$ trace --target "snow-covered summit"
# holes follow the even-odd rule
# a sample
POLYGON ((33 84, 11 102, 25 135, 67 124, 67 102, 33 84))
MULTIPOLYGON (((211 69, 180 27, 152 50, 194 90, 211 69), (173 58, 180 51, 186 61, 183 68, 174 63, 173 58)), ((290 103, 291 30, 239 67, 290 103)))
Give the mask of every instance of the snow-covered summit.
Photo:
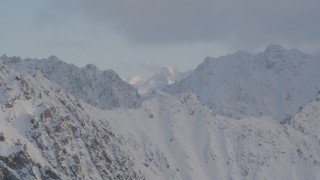
POLYGON ((217 58, 208 58, 201 64, 186 78, 172 85, 168 91, 175 93, 187 91, 191 91, 200 96, 200 99, 211 107, 214 112, 231 117, 239 118, 247 116, 252 116, 271 115, 279 119, 291 116, 298 111, 299 107, 305 104, 315 97, 320 89, 320 59, 303 53, 295 49, 288 50, 278 45, 272 45, 267 47, 265 51, 256 55, 241 51, 228 55, 217 58))
POLYGON ((141 102, 141 99, 136 89, 131 85, 123 81, 118 74, 111 70, 100 71, 95 65, 89 64, 84 67, 80 68, 72 64, 68 64, 62 61, 55 56, 50 56, 49 58, 40 60, 36 59, 28 59, 22 60, 19 58, 2 57, 1 60, 6 64, 22 72, 29 73, 33 71, 31 70, 37 69, 41 70, 49 79, 57 83, 76 97, 82 99, 92 105, 104 109, 108 109, 120 107, 127 108, 133 108, 139 106, 141 102))
POLYGON ((188 72, 182 72, 175 68, 174 67, 166 66, 167 67, 162 67, 158 72, 151 77, 145 81, 140 80, 139 82, 134 84, 134 85, 138 90, 139 94, 141 94, 143 96, 148 96, 153 91, 158 89, 162 89, 169 85, 171 85, 178 81, 179 81, 184 78, 190 73, 188 72))
POLYGON ((285 53, 289 50, 281 46, 276 44, 272 44, 272 45, 267 46, 265 50, 265 54, 269 56, 270 58, 270 55, 280 55, 285 53))

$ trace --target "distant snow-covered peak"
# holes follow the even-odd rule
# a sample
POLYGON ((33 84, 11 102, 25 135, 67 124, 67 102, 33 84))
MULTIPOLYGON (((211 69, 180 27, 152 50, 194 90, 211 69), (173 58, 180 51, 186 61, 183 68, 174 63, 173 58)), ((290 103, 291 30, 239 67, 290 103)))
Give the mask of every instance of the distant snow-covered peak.
POLYGON ((183 72, 180 71, 176 68, 168 66, 167 66, 160 68, 160 69, 153 77, 153 79, 162 81, 166 81, 166 84, 169 85, 174 83, 182 77, 183 72))
POLYGON ((143 79, 140 75, 136 75, 132 77, 127 80, 124 80, 130 84, 135 86, 143 81, 143 79))
POLYGON ((161 68, 160 68, 159 72, 157 74, 160 76, 172 77, 172 78, 180 74, 181 73, 183 73, 176 68, 168 66, 166 66, 161 68))
MULTIPOLYGON (((134 85, 138 90, 139 94, 143 96, 147 96, 153 91, 158 89, 162 89, 169 85, 171 85, 180 80, 184 78, 188 75, 188 72, 184 73, 178 70, 177 68, 167 66, 165 67, 160 68, 160 70, 151 77, 145 81, 140 81, 139 83, 135 83, 134 85)), ((136 81, 137 79, 139 77, 133 77, 132 80, 135 78, 136 81)))
POLYGON ((288 115, 292 115, 297 112, 298 108, 312 99, 315 98, 316 94, 320 89, 320 61, 319 59, 303 53, 295 49, 289 50, 277 45, 272 45, 267 47, 265 51, 257 55, 244 52, 238 52, 217 58, 206 58, 204 62, 197 67, 188 77, 172 85, 168 91, 175 93, 189 91, 193 92, 216 113, 231 117, 238 118, 249 116, 271 115, 279 119, 283 119, 288 115))
POLYGON ((285 48, 280 45, 276 44, 272 44, 268 46, 267 46, 265 50, 265 52, 285 52, 289 50, 285 48))

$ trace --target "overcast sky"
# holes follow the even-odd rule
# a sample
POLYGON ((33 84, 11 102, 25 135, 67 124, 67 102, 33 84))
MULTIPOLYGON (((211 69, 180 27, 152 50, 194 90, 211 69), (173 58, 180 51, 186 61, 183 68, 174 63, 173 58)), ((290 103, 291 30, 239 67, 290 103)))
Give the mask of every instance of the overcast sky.
POLYGON ((320 0, 314 0, 0 0, 0 54, 5 54, 9 56, 34 57, 41 58, 55 55, 66 62, 82 66, 89 63, 95 64, 101 69, 113 69, 124 78, 137 74, 148 76, 162 66, 174 66, 182 70, 194 69, 207 56, 216 57, 239 50, 254 52, 262 51, 268 44, 279 44, 288 48, 297 48, 309 53, 320 53, 320 0))

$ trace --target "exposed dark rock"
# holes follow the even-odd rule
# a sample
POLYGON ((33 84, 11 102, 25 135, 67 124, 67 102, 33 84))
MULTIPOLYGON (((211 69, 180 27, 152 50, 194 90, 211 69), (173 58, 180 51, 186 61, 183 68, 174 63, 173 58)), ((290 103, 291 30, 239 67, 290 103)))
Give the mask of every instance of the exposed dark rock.
POLYGON ((5 140, 4 134, 1 132, 0 133, 0 141, 4 142, 5 140))

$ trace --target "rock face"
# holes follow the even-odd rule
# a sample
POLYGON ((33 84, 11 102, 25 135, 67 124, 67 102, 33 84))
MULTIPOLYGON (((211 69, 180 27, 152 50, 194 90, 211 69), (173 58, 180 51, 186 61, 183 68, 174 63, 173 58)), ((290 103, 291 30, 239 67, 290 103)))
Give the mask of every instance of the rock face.
POLYGON ((0 133, 0 141, 4 142, 5 140, 4 134, 1 132, 0 133))
POLYGON ((185 79, 171 86, 168 91, 174 93, 179 93, 189 91, 193 92, 216 113, 230 117, 239 118, 250 116, 261 117, 259 116, 270 115, 280 119, 292 116, 298 111, 299 107, 305 104, 317 96, 320 91, 320 59, 305 54, 295 49, 289 50, 277 45, 271 45, 263 52, 257 55, 253 55, 245 52, 237 52, 233 54, 217 58, 208 58, 201 64, 185 79))
POLYGON ((63 88, 76 97, 83 100, 92 105, 104 109, 109 109, 122 107, 123 108, 133 108, 138 107, 141 103, 141 99, 136 89, 131 85, 125 82, 112 70, 100 71, 96 66, 88 64, 88 65, 82 68, 67 64, 56 57, 52 56, 47 59, 38 60, 36 59, 30 59, 22 60, 19 58, 11 58, 3 56, 1 59, 3 63, 22 72, 30 73, 37 69, 41 71, 47 78, 63 87, 63 88))

